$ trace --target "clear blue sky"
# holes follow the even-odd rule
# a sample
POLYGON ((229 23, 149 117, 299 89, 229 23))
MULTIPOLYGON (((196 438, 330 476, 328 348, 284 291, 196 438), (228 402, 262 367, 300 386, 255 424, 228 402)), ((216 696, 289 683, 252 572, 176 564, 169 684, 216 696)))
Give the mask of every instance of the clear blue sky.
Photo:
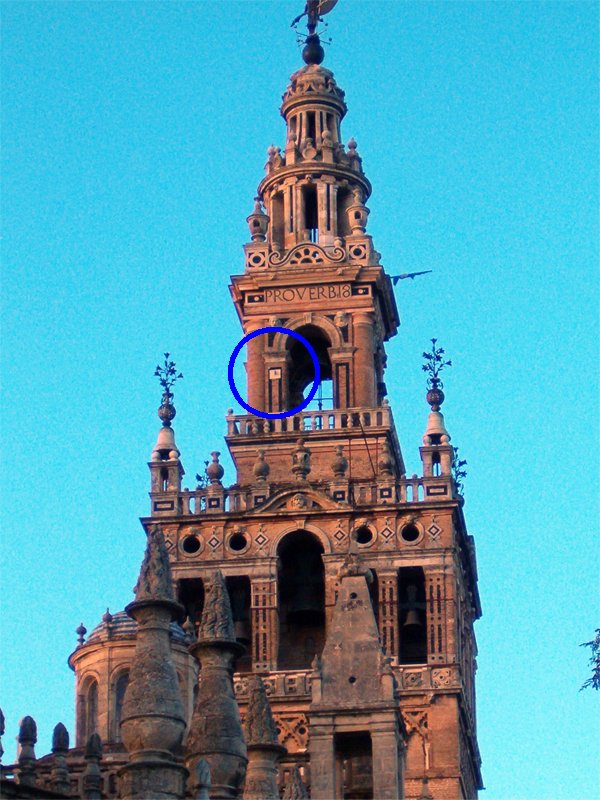
MULTIPOLYGON (((241 333, 228 293, 228 275, 242 271, 247 217, 270 143, 284 145, 284 128, 277 109, 290 72, 302 65, 289 24, 304 2, 5 2, 3 15, 3 373, 2 680, 0 702, 7 716, 6 759, 11 760, 19 717, 31 713, 39 724, 39 754, 48 752, 53 724, 62 719, 73 732, 73 680, 66 661, 82 619, 90 630, 106 609, 119 610, 130 600, 145 541, 137 517, 148 512, 148 459, 158 428, 154 365, 168 348, 186 377, 176 389, 176 436, 191 483, 211 449, 223 449, 224 414, 233 401, 226 378, 226 362, 241 333)), ((477 625, 479 733, 487 800, 598 798, 598 697, 578 689, 587 675, 586 652, 579 647, 600 623, 598 604, 598 98, 597 94, 598 4, 587 2, 340 2, 328 19, 333 42, 325 60, 348 95, 344 138, 355 136, 373 188, 369 229, 390 273, 433 268, 434 273, 396 288, 403 325, 389 347, 388 387, 409 472, 419 471, 418 450, 428 411, 419 359, 431 336, 438 336, 455 365, 446 380, 446 420, 454 442, 469 461, 465 513, 477 545, 484 616, 477 625)))

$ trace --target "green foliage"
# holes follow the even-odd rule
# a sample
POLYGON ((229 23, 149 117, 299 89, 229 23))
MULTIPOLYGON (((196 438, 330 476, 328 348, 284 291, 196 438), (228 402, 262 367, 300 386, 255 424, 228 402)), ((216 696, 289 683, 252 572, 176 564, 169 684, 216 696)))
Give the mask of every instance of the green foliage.
POLYGON ((600 628, 595 629, 595 638, 588 642, 583 643, 579 646, 591 648, 591 655, 589 661, 589 666, 591 666, 592 670, 591 676, 584 682, 580 689, 580 691, 586 688, 591 687, 597 690, 600 690, 600 628))

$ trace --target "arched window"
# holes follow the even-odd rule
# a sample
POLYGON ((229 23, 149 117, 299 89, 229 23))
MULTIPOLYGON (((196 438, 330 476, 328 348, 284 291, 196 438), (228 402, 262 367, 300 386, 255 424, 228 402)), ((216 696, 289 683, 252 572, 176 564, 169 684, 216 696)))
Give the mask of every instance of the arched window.
MULTIPOLYGON (((297 330, 311 344, 317 355, 319 363, 321 380, 317 394, 311 403, 307 406, 307 410, 320 410, 333 407, 333 397, 332 364, 329 356, 330 340, 321 329, 313 325, 306 325, 297 330)), ((315 377, 314 365, 310 354, 302 343, 290 336, 287 341, 289 364, 289 400, 288 407, 293 408, 300 404, 311 388, 315 377)))
POLYGON ((81 718, 82 746, 84 746, 91 735, 97 731, 98 721, 98 685, 96 680, 92 679, 84 688, 82 699, 81 718))
POLYGON ((115 683, 114 692, 114 729, 113 736, 115 742, 121 742, 121 735, 120 726, 122 718, 123 706, 124 699, 129 680, 129 672, 125 671, 120 674, 115 683))
POLYGON ((421 567, 407 567, 399 569, 398 580, 399 620, 399 659, 401 664, 427 663, 427 622, 424 572, 421 567))
POLYGON ((280 627, 278 665, 279 669, 305 669, 310 667, 315 655, 322 652, 325 636, 325 598, 324 568, 322 558, 323 549, 317 538, 307 531, 297 531, 287 535, 278 547, 279 565, 278 579, 279 619, 280 627))

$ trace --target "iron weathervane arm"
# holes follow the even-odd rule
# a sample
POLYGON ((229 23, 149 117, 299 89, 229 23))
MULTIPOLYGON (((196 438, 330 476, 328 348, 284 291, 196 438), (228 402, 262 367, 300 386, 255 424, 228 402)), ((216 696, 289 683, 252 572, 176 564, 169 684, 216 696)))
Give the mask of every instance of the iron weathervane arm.
POLYGON ((405 279, 409 279, 413 280, 417 276, 428 274, 434 272, 431 270, 427 270, 425 271, 421 271, 410 273, 404 273, 394 276, 390 276, 394 286, 401 280, 405 279))

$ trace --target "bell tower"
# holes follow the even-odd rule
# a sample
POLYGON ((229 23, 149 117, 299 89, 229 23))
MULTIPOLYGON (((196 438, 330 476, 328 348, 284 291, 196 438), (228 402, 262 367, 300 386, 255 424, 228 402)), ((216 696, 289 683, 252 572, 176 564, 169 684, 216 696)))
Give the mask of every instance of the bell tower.
POLYGON ((474 680, 476 649, 473 624, 480 615, 474 543, 466 528, 453 446, 440 408, 444 398, 439 374, 447 364, 435 342, 427 360, 430 411, 420 449, 422 475, 407 476, 385 385, 386 343, 397 333, 399 318, 391 283, 367 230, 371 189, 354 138, 343 144, 344 94, 322 62, 324 53, 315 30, 316 3, 311 1, 303 67, 292 75, 280 109, 286 126, 284 148, 271 146, 248 225, 251 239, 244 247, 244 272, 231 278, 231 293, 246 341, 246 387, 238 387, 251 411, 227 414, 226 443, 237 471, 232 485, 225 485, 218 450, 195 488, 182 488, 183 471, 171 424, 174 414, 169 373, 159 412, 163 426, 150 460, 152 513, 143 524, 161 523, 179 599, 194 626, 199 627, 206 591, 219 569, 229 594, 236 639, 246 652, 237 660, 234 684, 243 719, 256 673, 263 678, 285 755, 280 762, 280 783, 299 773, 314 798, 475 798, 482 785, 476 733, 474 680), (310 404, 304 402, 316 378, 315 359, 319 362, 320 388, 310 404))

